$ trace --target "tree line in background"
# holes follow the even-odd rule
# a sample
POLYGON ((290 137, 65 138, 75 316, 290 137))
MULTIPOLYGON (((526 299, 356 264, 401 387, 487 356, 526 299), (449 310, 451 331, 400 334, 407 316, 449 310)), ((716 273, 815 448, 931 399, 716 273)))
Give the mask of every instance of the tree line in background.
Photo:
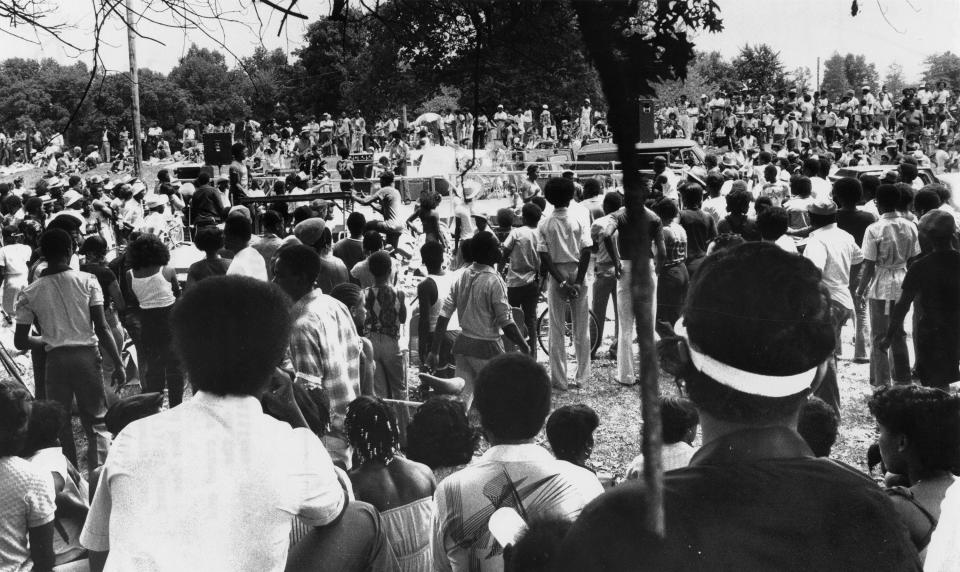
MULTIPOLYGON (((175 139, 186 123, 201 124, 240 120, 244 118, 291 120, 296 127, 325 112, 334 116, 359 110, 368 119, 397 114, 406 106, 410 121, 421 113, 454 108, 480 109, 490 115, 501 102, 510 112, 549 105, 555 112, 576 111, 585 96, 601 106, 603 97, 597 75, 586 54, 575 14, 567 4, 519 3, 517 9, 537 11, 487 27, 481 49, 445 49, 457 34, 421 34, 436 29, 455 29, 458 22, 437 20, 447 15, 425 3, 387 3, 376 18, 356 11, 338 19, 320 19, 308 27, 304 45, 289 58, 281 49, 257 48, 253 54, 230 66, 222 52, 192 46, 168 75, 147 69, 139 70, 141 109, 144 129, 157 124, 175 139), (436 38, 437 45, 423 48, 443 55, 443 61, 411 53, 405 33, 436 38)), ((46 134, 62 131, 70 145, 98 144, 105 128, 113 138, 130 120, 131 97, 127 73, 99 73, 81 104, 90 73, 85 64, 62 65, 51 59, 38 61, 15 58, 0 63, 0 126, 9 134, 19 129, 40 129, 46 134)), ((721 90, 730 93, 748 89, 763 93, 817 87, 808 67, 786 70, 775 48, 762 44, 744 46, 730 62, 716 52, 698 52, 688 68, 686 81, 665 82, 658 87, 659 98, 673 102, 681 93, 694 98, 721 90)), ((866 84, 876 89, 882 83, 874 66, 862 55, 836 53, 824 62, 821 89, 834 97, 866 84)), ((960 57, 948 52, 927 57, 923 81, 945 81, 953 88, 960 88, 960 57)), ((892 93, 899 93, 905 82, 902 68, 894 63, 882 79, 892 93)))

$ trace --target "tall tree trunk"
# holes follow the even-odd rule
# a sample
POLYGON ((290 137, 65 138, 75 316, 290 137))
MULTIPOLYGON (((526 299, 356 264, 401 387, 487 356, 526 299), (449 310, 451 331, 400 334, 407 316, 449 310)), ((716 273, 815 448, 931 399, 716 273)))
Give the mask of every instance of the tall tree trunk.
POLYGON ((642 452, 644 456, 644 475, 650 510, 647 516, 646 529, 663 537, 665 531, 663 505, 662 434, 659 411, 658 365, 654 340, 654 287, 651 271, 651 246, 648 219, 644 212, 646 189, 641 175, 635 146, 639 139, 639 92, 631 74, 642 73, 642 67, 631 65, 630 58, 619 51, 609 36, 616 33, 615 23, 625 5, 618 2, 607 3, 598 0, 574 0, 573 4, 588 51, 594 62, 609 108, 609 123, 622 165, 624 190, 629 226, 622 230, 620 240, 637 245, 631 271, 631 293, 640 348, 640 377, 642 432, 642 452))

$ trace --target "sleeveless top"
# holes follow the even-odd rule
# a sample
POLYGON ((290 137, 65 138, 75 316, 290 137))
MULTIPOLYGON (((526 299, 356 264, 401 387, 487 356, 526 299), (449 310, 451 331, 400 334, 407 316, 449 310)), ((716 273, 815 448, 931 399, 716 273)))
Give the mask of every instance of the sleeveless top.
MULTIPOLYGON (((435 331, 437 321, 444 302, 450 292, 452 286, 459 275, 459 272, 448 272, 443 275, 429 275, 428 277, 435 283, 437 290, 437 301, 431 306, 429 319, 431 333, 435 331)), ((448 331, 457 330, 459 329, 456 313, 450 317, 447 328, 448 331)))
POLYGON ((916 544, 918 552, 923 551, 929 543, 932 535, 938 524, 938 520, 916 500, 912 491, 905 487, 897 486, 886 489, 887 494, 891 496, 896 496, 905 499, 918 509, 929 522, 930 526, 928 530, 925 534, 916 544))
POLYGON ((431 538, 433 533, 434 501, 432 497, 426 497, 406 505, 381 512, 385 534, 392 548, 402 572, 416 572, 433 569, 433 557, 431 549, 431 538))
POLYGON ((130 270, 131 284, 131 288, 139 303, 140 309, 150 309, 165 308, 173 305, 176 299, 173 292, 171 283, 163 276, 162 268, 154 274, 144 278, 137 278, 130 270))

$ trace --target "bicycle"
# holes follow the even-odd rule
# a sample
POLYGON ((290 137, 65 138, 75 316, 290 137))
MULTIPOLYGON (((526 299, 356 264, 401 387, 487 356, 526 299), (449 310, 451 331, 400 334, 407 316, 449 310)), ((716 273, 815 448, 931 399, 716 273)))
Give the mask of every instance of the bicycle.
MULTIPOLYGON (((540 313, 536 323, 538 342, 545 355, 549 355, 549 307, 545 307, 540 313)), ((572 322, 569 303, 564 302, 564 312, 565 320, 564 329, 565 349, 568 356, 573 356, 575 351, 572 322)), ((597 350, 601 342, 599 334, 599 323, 593 311, 588 309, 588 326, 590 337, 590 351, 591 355, 597 350)), ((541 295, 540 302, 545 304, 546 298, 541 295)))

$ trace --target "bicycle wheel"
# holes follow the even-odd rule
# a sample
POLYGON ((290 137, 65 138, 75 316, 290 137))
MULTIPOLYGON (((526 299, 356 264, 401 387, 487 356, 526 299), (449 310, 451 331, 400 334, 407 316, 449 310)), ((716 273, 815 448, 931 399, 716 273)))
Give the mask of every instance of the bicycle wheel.
MULTIPOLYGON (((549 308, 545 308, 541 313, 537 321, 537 334, 538 342, 545 355, 549 355, 549 331, 550 327, 549 314, 549 308)), ((572 322, 569 306, 566 306, 565 311, 564 336, 564 346, 568 357, 574 357, 575 353, 572 322)), ((599 334, 599 329, 597 320, 592 311, 588 311, 588 326, 590 338, 590 346, 591 354, 596 351, 601 342, 599 334)))

